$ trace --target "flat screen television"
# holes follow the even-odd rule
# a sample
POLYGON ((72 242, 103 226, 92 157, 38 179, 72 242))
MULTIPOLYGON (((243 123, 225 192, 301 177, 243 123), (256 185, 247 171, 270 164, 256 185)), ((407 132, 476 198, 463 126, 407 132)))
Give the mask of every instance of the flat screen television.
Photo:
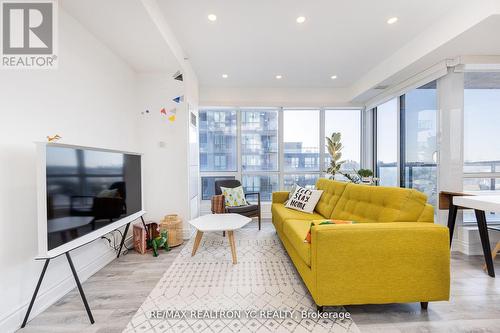
POLYGON ((92 241, 138 218, 143 214, 142 193, 141 154, 102 149, 61 144, 42 143, 38 145, 38 202, 39 256, 48 257, 56 256, 92 241))

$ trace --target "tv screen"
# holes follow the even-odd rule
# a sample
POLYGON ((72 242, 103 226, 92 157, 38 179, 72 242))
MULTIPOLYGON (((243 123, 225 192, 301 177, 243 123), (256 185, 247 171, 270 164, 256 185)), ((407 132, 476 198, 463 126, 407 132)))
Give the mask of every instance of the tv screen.
POLYGON ((87 148, 83 148, 59 145, 46 145, 46 192, 47 214, 47 243, 48 251, 52 249, 116 222, 130 215, 142 211, 141 182, 141 155, 87 148))

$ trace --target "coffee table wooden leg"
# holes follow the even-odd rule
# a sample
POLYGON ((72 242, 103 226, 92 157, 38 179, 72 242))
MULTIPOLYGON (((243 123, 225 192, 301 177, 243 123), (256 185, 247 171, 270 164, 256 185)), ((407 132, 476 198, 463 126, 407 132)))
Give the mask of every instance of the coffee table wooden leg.
POLYGON ((202 238, 204 232, 197 230, 197 232, 194 243, 192 251, 192 256, 194 256, 198 248, 202 238))
POLYGON ((231 249, 232 257, 233 264, 237 264, 237 259, 235 243, 234 238, 234 234, 232 230, 227 232, 228 233, 228 237, 231 249))

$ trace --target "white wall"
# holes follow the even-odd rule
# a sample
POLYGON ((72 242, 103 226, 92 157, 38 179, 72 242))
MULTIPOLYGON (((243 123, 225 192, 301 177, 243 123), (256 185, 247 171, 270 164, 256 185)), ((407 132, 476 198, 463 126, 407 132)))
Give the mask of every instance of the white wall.
MULTIPOLYGON (((64 138, 60 142, 138 151, 137 122, 141 113, 135 106, 135 73, 70 16, 60 8, 59 17, 59 66, 58 70, 0 71, 0 304, 0 332, 10 332, 20 325, 43 264, 33 260, 37 249, 35 174, 35 150, 34 141, 46 141, 46 135, 59 134, 64 138)), ((33 311, 31 318, 75 286, 65 257, 59 257, 51 262, 33 311)), ((112 260, 116 256, 103 241, 99 240, 73 252, 73 261, 83 280, 112 260)))
POLYGON ((138 91, 138 110, 150 110, 149 114, 142 115, 139 124, 141 150, 144 154, 144 196, 148 199, 144 206, 147 212, 146 218, 152 220, 162 219, 167 214, 179 214, 185 221, 189 216, 189 210, 188 201, 183 199, 188 197, 188 156, 187 152, 188 146, 188 130, 186 125, 188 118, 185 103, 177 104, 172 101, 173 97, 184 94, 183 83, 172 79, 169 73, 160 73, 156 74, 139 74, 137 83, 138 91), (160 114, 160 108, 170 109, 177 108, 177 116, 175 122, 170 122, 165 115, 160 114))
POLYGON ((200 105, 205 106, 243 106, 256 107, 260 106, 269 107, 275 106, 280 107, 362 107, 362 103, 354 104, 347 97, 347 89, 341 88, 274 88, 250 88, 228 87, 202 87, 200 90, 200 105))

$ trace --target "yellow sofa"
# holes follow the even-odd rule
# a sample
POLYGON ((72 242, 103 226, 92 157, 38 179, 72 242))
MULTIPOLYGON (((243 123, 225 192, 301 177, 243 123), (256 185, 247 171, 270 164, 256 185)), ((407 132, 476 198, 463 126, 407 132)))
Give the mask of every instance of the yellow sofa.
POLYGON ((286 208, 283 203, 288 199, 289 192, 274 192, 272 198, 272 221, 282 242, 319 309, 325 306, 419 302, 425 310, 429 301, 448 300, 450 283, 450 257, 448 228, 434 223, 433 207, 427 203, 426 195, 412 189, 369 186, 319 179, 316 184, 316 188, 324 191, 312 215, 286 208), (355 224, 318 225, 311 228, 311 243, 303 242, 313 220, 327 218, 360 222, 355 224))

